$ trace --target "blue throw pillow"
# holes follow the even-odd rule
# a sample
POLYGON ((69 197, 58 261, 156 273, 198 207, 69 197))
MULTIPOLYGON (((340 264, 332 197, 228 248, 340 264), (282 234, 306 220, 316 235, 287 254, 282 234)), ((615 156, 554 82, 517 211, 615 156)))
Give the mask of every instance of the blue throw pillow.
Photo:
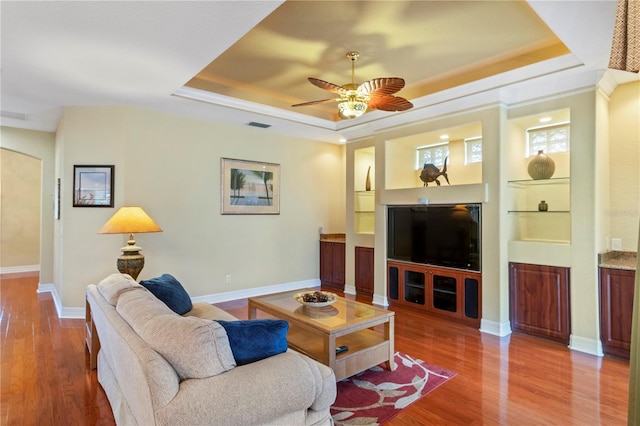
POLYGON ((251 320, 231 321, 216 320, 223 327, 227 333, 231 349, 237 365, 242 365, 247 364, 282 353, 287 351, 288 346, 286 338, 289 325, 285 320, 267 319, 262 320, 256 319, 251 320))
POLYGON ((193 306, 189 295, 178 280, 169 274, 163 274, 162 276, 146 280, 139 281, 140 283, 159 299, 165 303, 168 307, 179 315, 183 315, 191 310, 193 306))

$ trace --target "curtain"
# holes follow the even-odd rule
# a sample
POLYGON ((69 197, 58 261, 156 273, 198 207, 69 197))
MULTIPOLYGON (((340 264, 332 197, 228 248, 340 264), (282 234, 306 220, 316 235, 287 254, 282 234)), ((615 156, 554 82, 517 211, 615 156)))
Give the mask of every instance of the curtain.
MULTIPOLYGON (((637 376, 640 371, 640 278, 640 257, 638 257, 636 267, 634 295, 632 329, 631 342, 631 347, 629 375, 629 390, 628 413, 628 426, 635 426, 640 424, 640 381, 637 376)), ((638 243, 638 251, 640 251, 640 237, 638 243)))
POLYGON ((612 45, 610 57, 609 68, 638 73, 640 69, 640 0, 618 0, 616 18, 614 29, 612 45))

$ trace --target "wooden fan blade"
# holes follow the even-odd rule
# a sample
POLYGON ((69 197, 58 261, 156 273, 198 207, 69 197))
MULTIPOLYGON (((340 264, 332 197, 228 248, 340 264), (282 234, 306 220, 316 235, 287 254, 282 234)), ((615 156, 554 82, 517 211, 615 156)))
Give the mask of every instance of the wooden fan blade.
POLYGON ((324 90, 326 90, 334 93, 341 94, 345 93, 345 89, 342 87, 335 84, 318 79, 310 77, 307 79, 314 85, 324 90))
POLYGON ((387 78, 378 78, 370 80, 360 85, 357 90, 360 96, 380 96, 391 95, 397 92, 403 88, 405 84, 405 79, 393 77, 387 78))
POLYGON ((341 98, 331 98, 333 99, 328 99, 313 101, 302 103, 292 105, 292 107, 306 106, 324 103, 335 102, 341 100, 341 98))
POLYGON ((368 107, 372 109, 374 108, 379 110, 388 111, 404 111, 412 108, 413 104, 407 100, 401 97, 391 96, 379 96, 371 99, 368 103, 368 107))

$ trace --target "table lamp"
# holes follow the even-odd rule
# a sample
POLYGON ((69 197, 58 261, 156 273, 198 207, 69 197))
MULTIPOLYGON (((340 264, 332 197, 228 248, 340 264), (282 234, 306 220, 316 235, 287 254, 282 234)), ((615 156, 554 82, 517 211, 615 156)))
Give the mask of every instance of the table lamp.
POLYGON ((141 207, 134 207, 124 206, 119 209, 101 228, 98 232, 100 234, 130 234, 127 246, 122 248, 122 254, 117 260, 117 267, 119 272, 129 274, 135 281, 144 266, 144 256, 139 252, 143 249, 135 244, 134 233, 162 232, 162 230, 148 215, 141 207))

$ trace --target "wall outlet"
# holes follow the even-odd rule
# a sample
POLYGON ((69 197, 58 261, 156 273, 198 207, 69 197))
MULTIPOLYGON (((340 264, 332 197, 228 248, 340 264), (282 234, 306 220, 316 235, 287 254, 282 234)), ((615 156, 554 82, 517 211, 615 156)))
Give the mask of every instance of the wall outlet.
POLYGON ((614 250, 622 250, 622 240, 618 238, 612 238, 611 241, 611 249, 614 250))
POLYGON ((227 274, 226 277, 226 283, 230 283, 232 282, 232 278, 230 274, 227 274))

